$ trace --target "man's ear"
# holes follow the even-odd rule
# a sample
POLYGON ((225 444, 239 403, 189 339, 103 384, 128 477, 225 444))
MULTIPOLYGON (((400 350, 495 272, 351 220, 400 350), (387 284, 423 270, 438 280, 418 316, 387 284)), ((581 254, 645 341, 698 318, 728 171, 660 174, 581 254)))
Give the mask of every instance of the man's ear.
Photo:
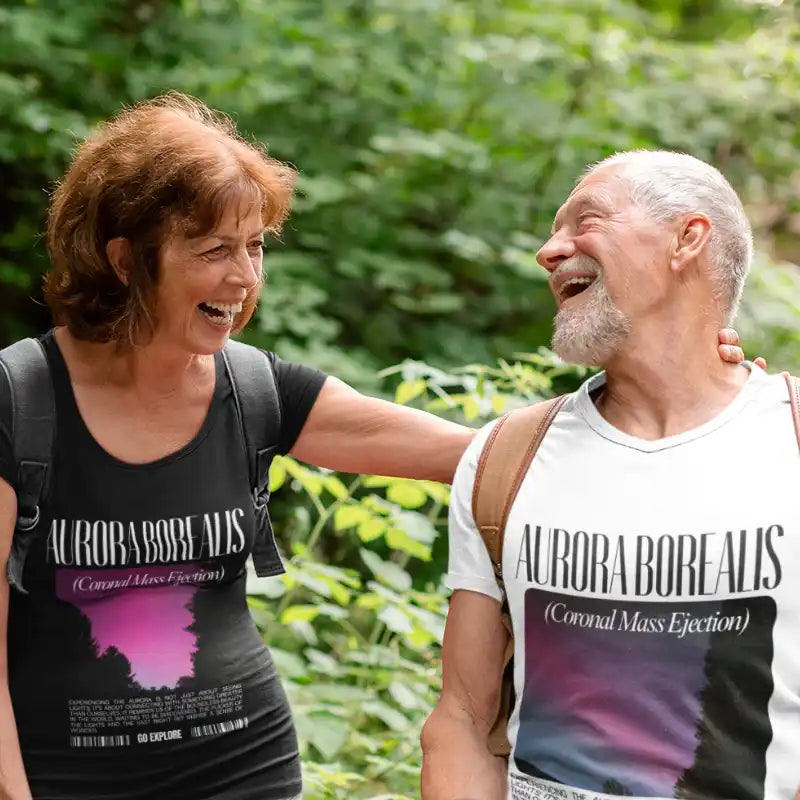
POLYGON ((124 285, 128 285, 128 275, 132 262, 132 253, 129 240, 123 237, 117 237, 108 241, 105 248, 107 257, 118 278, 124 285))
POLYGON ((687 265, 696 260, 707 246, 711 235, 711 222, 705 214, 696 213, 682 219, 676 234, 670 265, 673 270, 677 272, 683 271, 687 265))

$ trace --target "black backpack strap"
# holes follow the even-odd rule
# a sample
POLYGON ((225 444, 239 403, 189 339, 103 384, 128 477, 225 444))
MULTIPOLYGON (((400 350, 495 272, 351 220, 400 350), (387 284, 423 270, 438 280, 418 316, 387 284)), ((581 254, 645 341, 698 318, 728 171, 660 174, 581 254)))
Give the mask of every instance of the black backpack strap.
POLYGON ((40 342, 34 339, 24 339, 0 351, 0 367, 4 372, 11 390, 13 450, 17 468, 14 484, 18 506, 17 521, 7 568, 9 585, 24 593, 22 578, 25 560, 34 537, 34 532, 40 520, 42 506, 48 496, 51 473, 50 469, 56 425, 54 393, 47 358, 40 342))
POLYGON ((253 550, 253 561, 256 573, 260 577, 274 576, 286 572, 276 544, 268 510, 270 465, 278 450, 281 430, 281 407, 273 368, 266 354, 259 349, 229 339, 222 352, 231 382, 247 457, 256 521, 256 532, 253 550))

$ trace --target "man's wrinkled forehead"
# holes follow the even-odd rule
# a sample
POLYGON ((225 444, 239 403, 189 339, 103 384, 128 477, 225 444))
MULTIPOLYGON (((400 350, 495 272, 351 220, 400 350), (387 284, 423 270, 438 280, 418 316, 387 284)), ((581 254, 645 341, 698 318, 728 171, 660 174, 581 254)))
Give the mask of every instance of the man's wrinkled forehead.
POLYGON ((572 191, 565 202, 557 211, 551 230, 551 234, 556 232, 563 224, 566 218, 575 218, 586 210, 594 210, 600 213, 609 215, 619 210, 625 201, 623 183, 620 177, 620 171, 615 168, 608 167, 599 169, 585 177, 572 191))

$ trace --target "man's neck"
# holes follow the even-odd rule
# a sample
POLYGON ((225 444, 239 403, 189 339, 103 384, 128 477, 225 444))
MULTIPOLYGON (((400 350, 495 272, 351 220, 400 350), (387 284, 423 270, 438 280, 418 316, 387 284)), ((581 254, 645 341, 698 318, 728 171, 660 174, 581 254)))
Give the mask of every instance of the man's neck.
POLYGON ((717 346, 717 325, 678 330, 663 326, 632 337, 622 352, 606 365, 606 383, 596 403, 599 412, 614 427, 641 439, 654 440, 682 433, 708 422, 732 402, 747 380, 749 372, 741 366, 724 362, 719 357, 717 346))

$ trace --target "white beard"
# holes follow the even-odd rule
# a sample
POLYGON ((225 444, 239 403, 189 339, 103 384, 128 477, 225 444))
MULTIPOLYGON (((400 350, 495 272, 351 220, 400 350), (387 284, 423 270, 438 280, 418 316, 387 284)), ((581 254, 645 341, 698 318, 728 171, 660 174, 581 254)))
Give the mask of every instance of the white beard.
POLYGON ((601 272, 592 285, 582 293, 579 308, 560 309, 555 317, 552 348, 559 357, 568 362, 593 366, 602 366, 616 354, 631 332, 631 322, 628 316, 615 305, 605 288, 601 272))

